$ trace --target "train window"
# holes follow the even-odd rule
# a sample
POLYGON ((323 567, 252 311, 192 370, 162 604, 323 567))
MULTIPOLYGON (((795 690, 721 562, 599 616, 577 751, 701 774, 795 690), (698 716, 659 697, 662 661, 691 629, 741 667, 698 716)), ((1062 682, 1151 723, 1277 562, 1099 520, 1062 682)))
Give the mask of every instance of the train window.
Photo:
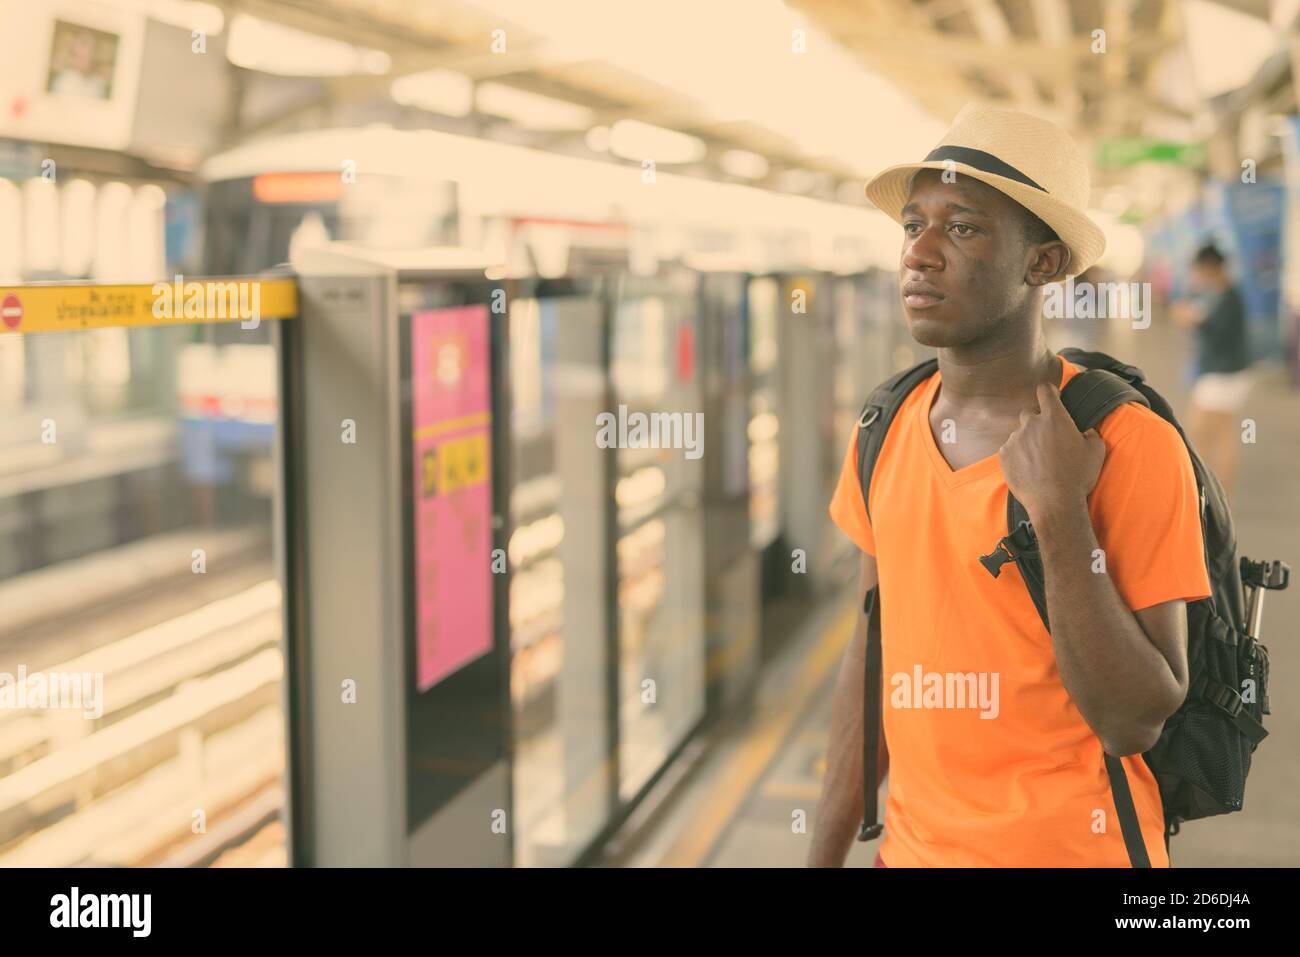
POLYGON ((130 379, 131 363, 129 331, 121 328, 89 330, 84 339, 86 359, 84 368, 83 385, 85 401, 91 413, 110 413, 118 411, 127 405, 127 385, 130 379))
POLYGON ((611 374, 614 387, 620 399, 635 402, 657 398, 665 391, 667 366, 666 357, 668 348, 662 299, 650 299, 619 302, 616 321, 611 334, 611 374))
POLYGON ((511 350, 510 355, 513 424, 516 434, 525 435, 553 426, 555 383, 555 317, 560 302, 553 299, 542 300, 528 298, 515 300, 509 314, 511 350))

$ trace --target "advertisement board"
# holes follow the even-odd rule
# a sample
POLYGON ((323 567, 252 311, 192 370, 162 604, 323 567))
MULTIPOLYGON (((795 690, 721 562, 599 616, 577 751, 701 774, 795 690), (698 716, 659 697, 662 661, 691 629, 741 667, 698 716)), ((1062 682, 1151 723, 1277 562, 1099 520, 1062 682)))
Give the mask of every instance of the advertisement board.
POLYGON ((418 311, 411 315, 411 396, 415 601, 416 679, 418 691, 424 692, 461 667, 491 650, 493 637, 490 356, 488 311, 485 305, 418 311))

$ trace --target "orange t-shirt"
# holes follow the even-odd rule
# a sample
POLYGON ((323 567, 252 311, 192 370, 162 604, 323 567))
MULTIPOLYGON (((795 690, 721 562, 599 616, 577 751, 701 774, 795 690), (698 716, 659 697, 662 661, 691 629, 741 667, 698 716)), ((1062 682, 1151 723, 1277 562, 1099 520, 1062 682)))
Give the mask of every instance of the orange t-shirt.
MULTIPOLYGON (((941 385, 938 372, 908 395, 890 428, 871 479, 869 521, 857 470, 856 425, 830 507, 834 522, 877 562, 882 614, 883 726, 891 763, 881 856, 887 866, 1130 866, 1098 739, 1073 703, 1058 672, 1052 644, 1014 562, 1005 564, 995 580, 978 561, 1006 534, 1006 484, 997 453, 954 472, 938 449, 927 417, 941 385)), ((1124 603, 1134 611, 1175 599, 1195 600, 1210 595, 1203 548, 1197 488, 1189 456, 1176 430, 1149 409, 1130 403, 1111 413, 1098 428, 1107 456, 1087 505, 1107 569, 1124 603)), ((1156 780, 1139 754, 1123 760, 1152 867, 1168 867, 1163 816, 1156 780)), ((1062 387, 1080 368, 1063 359, 1062 387)))

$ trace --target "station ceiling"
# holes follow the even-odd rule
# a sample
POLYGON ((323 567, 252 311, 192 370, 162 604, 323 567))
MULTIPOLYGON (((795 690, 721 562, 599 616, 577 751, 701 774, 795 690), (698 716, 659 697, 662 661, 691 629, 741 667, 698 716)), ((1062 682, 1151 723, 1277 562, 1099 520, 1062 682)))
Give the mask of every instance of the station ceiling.
MULTIPOLYGON (((1204 98, 1197 90, 1185 39, 1185 0, 785 0, 791 15, 834 39, 863 69, 894 86, 940 129, 971 99, 1027 108, 1063 123, 1085 141, 1138 136, 1186 141, 1203 135, 1204 98)), ((705 98, 691 96, 654 71, 632 70, 599 55, 599 45, 582 54, 566 48, 535 21, 511 20, 507 14, 521 7, 513 0, 232 0, 219 3, 229 14, 240 12, 389 53, 393 66, 385 77, 348 77, 327 81, 334 100, 385 88, 394 76, 430 69, 451 69, 479 83, 491 81, 589 108, 600 125, 629 118, 688 133, 705 141, 711 154, 733 148, 756 152, 770 160, 773 178, 789 167, 820 173, 818 192, 829 193, 861 179, 865 165, 816 147, 774 124, 717 114, 705 98), (497 53, 486 48, 493 30, 508 26, 508 49, 497 53)), ((521 131, 481 124, 470 132, 563 152, 582 152, 583 131, 521 131)), ((831 97, 808 110, 838 110, 846 126, 870 118, 870 110, 831 97)), ((1213 0, 1218 6, 1268 22, 1269 0, 1213 0)), ((716 162, 686 172, 717 176, 716 162)), ((734 35, 749 40, 747 23, 737 22, 734 35)), ((893 133, 887 123, 875 135, 893 133)))
MULTIPOLYGON (((463 0, 243 0, 226 8, 228 13, 243 12, 322 35, 385 50, 394 59, 389 77, 429 69, 451 69, 477 82, 494 81, 592 109, 597 123, 609 124, 621 119, 632 119, 701 137, 711 149, 742 148, 768 157, 776 173, 784 165, 821 170, 831 176, 854 176, 854 171, 830 157, 811 156, 786 134, 752 122, 716 119, 702 101, 598 57, 568 57, 545 36, 463 0), (509 28, 506 52, 495 53, 486 48, 493 29, 509 28)), ((583 139, 581 133, 556 132, 521 134, 517 138, 525 144, 563 152, 583 139)), ((331 84, 340 96, 376 84, 372 78, 339 79, 331 84)), ((492 135, 509 134, 498 128, 492 135)))

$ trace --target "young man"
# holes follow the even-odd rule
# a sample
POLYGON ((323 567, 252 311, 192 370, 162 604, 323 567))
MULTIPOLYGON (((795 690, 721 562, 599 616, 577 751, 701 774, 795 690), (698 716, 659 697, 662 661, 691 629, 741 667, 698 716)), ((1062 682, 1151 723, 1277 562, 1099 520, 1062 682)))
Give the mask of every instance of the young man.
POLYGON ((1224 255, 1211 243, 1198 250, 1191 266, 1190 275, 1193 297, 1172 307, 1171 315, 1178 323, 1196 328, 1197 370, 1192 396, 1192 414, 1188 429, 1191 440, 1231 497, 1235 484, 1240 447, 1240 430, 1241 413, 1252 384, 1244 303, 1226 268, 1224 255))
MULTIPOLYGON (((869 510, 859 485, 855 427, 830 509, 833 520, 861 547, 861 594, 879 583, 882 620, 882 772, 888 768, 889 788, 878 866, 1130 866, 1102 754, 1121 756, 1151 864, 1168 867, 1158 787, 1141 756, 1188 693, 1185 602, 1209 595, 1194 473, 1177 431, 1146 408, 1128 403, 1110 414, 1094 432, 1080 434, 1060 403, 1059 390, 1080 369, 1051 352, 1042 334, 1043 286, 1083 271, 1105 248, 1101 232, 1083 212, 1089 192, 1087 164, 1069 135, 1053 124, 1019 112, 967 108, 926 162, 888 169, 867 184, 868 197, 903 226, 900 287, 910 332, 919 343, 938 348, 938 372, 911 393, 890 426, 871 479, 869 510), (1052 632, 1045 630, 1017 568, 1009 563, 995 580, 977 560, 1007 534, 1007 488, 1025 505, 1040 542, 1052 632), (913 691, 916 676, 974 676, 984 694, 979 705, 913 691)), ((865 620, 861 615, 835 687, 827 772, 808 864, 842 866, 862 815, 862 711, 865 620)))

